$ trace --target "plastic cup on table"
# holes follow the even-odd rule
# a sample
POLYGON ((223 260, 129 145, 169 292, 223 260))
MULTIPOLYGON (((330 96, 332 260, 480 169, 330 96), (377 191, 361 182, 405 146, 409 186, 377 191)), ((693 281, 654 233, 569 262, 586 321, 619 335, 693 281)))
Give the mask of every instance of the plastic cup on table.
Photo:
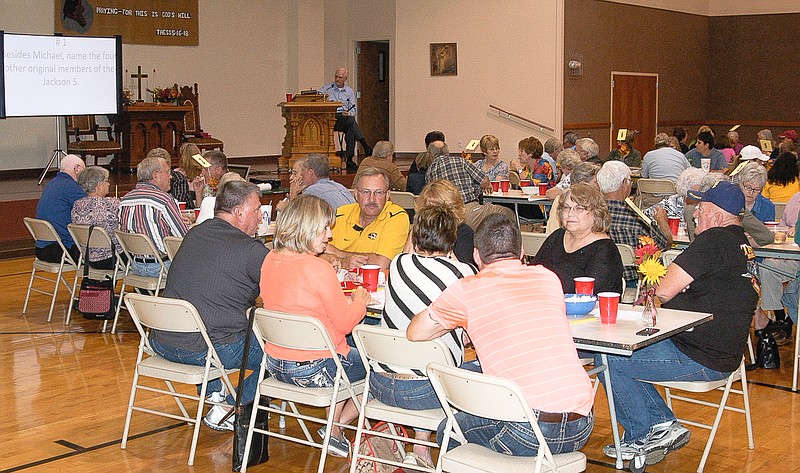
POLYGON ((701 169, 707 172, 709 172, 710 171, 711 159, 709 158, 701 158, 701 169))
POLYGON ((292 102, 293 98, 293 95, 291 93, 287 93, 286 96, 286 102, 292 102))
POLYGON ((182 211, 185 211, 187 208, 187 203, 185 202, 178 202, 179 209, 182 211))
POLYGON ((671 232, 673 235, 677 235, 679 230, 680 220, 680 218, 676 217, 668 217, 668 221, 671 232))
POLYGON ((195 220, 196 222, 199 217, 200 213, 200 209, 199 208, 195 208, 197 209, 194 209, 195 216, 195 220))
POLYGON ((365 289, 370 292, 374 292, 377 291, 378 285, 378 274, 380 271, 380 266, 376 265, 362 265, 361 267, 363 282, 362 284, 365 289))
POLYGON ((519 185, 521 187, 527 187, 531 186, 531 181, 529 180, 520 180, 519 185))
POLYGON ((785 226, 777 226, 775 230, 775 235, 774 242, 778 244, 785 243, 787 239, 789 228, 785 226))
POLYGON ((619 299, 620 301, 620 294, 615 292, 602 292, 597 295, 598 299, 601 323, 606 324, 615 324, 617 318, 619 299))
POLYGON ((500 181, 491 181, 492 191, 494 192, 498 192, 500 188, 500 181))
POLYGON ((540 196, 545 196, 546 193, 549 188, 549 185, 546 183, 541 183, 537 186, 539 187, 539 192, 540 196))
POLYGON ((593 295, 594 291, 594 285, 595 279, 591 277, 578 277, 574 278, 575 288, 575 293, 580 294, 593 295))
POLYGON ((501 180, 499 181, 500 185, 500 190, 501 188, 502 192, 506 193, 509 191, 510 185, 510 181, 508 180, 501 180))

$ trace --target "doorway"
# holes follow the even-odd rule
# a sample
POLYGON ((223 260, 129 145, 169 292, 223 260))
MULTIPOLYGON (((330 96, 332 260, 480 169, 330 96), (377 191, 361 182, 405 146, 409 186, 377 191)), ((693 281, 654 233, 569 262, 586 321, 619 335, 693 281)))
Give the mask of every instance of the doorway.
POLYGON ((618 129, 638 130, 635 136, 634 143, 634 148, 640 151, 642 155, 654 148, 654 140, 657 128, 658 106, 658 74, 647 73, 612 72, 611 83, 611 133, 610 140, 611 146, 615 147, 618 129))
POLYGON ((358 41, 356 45, 356 56, 358 112, 358 123, 368 142, 373 146, 379 141, 389 140, 389 41, 358 41))

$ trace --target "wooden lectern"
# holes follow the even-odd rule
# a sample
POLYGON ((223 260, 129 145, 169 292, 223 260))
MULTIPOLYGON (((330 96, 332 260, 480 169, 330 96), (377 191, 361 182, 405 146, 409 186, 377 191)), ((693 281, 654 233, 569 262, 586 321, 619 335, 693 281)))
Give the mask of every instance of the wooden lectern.
POLYGON ((179 106, 172 104, 150 103, 138 103, 124 107, 122 113, 117 122, 121 132, 123 153, 116 162, 115 167, 119 169, 135 169, 139 162, 143 160, 149 150, 159 147, 166 149, 172 157, 172 166, 176 165, 180 158, 180 146, 182 142, 184 127, 183 116, 193 108, 189 106, 179 106))
POLYGON ((305 156, 310 153, 321 153, 328 156, 331 170, 341 169, 342 165, 340 157, 336 155, 334 136, 335 115, 337 107, 341 106, 341 102, 328 102, 326 94, 305 94, 294 96, 293 101, 280 103, 282 114, 286 121, 285 125, 286 133, 278 166, 279 171, 285 171, 290 170, 295 160, 305 156))

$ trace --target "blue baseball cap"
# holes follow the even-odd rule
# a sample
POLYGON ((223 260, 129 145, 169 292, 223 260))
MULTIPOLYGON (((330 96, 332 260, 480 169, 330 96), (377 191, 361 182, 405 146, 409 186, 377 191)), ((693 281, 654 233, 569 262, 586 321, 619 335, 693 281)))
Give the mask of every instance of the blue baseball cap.
POLYGON ((744 208, 745 204, 744 194, 738 186, 726 181, 718 181, 710 188, 704 192, 694 191, 688 191, 688 196, 701 202, 709 202, 734 215, 739 215, 744 208))

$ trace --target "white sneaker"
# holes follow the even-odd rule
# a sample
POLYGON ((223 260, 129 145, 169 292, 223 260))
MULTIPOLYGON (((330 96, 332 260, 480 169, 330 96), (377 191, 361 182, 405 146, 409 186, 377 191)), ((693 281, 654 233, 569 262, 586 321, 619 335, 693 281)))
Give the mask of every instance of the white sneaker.
POLYGON ((217 392, 213 392, 207 395, 206 400, 208 402, 215 402, 220 403, 225 402, 226 397, 221 390, 217 392))
POLYGON ((207 414, 203 419, 203 423, 210 428, 217 431, 233 431, 234 427, 235 415, 228 417, 224 422, 220 423, 220 422, 227 414, 231 408, 217 405, 211 407, 211 408, 207 414))

